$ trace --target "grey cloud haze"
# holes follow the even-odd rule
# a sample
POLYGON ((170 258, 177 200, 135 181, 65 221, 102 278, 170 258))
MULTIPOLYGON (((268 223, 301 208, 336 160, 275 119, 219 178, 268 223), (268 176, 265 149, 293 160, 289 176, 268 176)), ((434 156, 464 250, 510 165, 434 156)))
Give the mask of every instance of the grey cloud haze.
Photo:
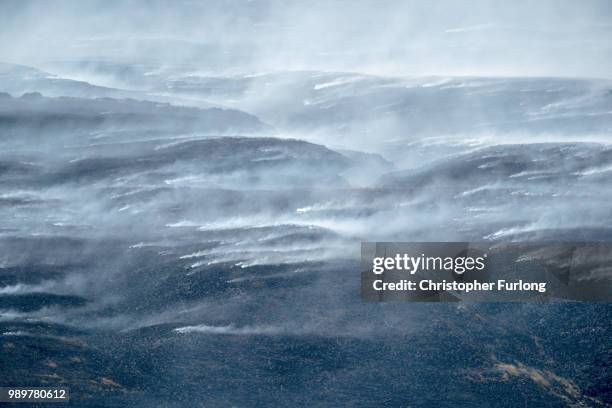
POLYGON ((321 1, 309 2, 266 0, 242 1, 118 1, 114 2, 90 1, 9 1, 0 4, 0 40, 3 45, 3 60, 37 65, 60 60, 98 59, 119 62, 159 62, 165 60, 195 65, 208 72, 263 71, 286 69, 317 69, 417 75, 471 75, 609 77, 612 54, 612 7, 610 2, 597 0, 577 1, 528 1, 498 2, 481 0, 466 2, 447 0, 432 2, 402 1, 321 1))

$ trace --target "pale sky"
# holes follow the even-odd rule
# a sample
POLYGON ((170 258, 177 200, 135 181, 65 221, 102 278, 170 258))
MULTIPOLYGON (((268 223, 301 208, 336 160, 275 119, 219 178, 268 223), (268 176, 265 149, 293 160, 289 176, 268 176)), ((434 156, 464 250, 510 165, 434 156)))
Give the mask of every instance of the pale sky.
POLYGON ((94 59, 133 63, 195 64, 209 70, 242 70, 246 72, 291 69, 318 69, 413 75, 466 75, 612 77, 612 1, 604 0, 473 0, 469 1, 449 0, 430 1, 400 0, 333 0, 173 1, 150 0, 84 1, 5 0, 0 3, 0 43, 3 61, 35 65, 47 61, 94 59))

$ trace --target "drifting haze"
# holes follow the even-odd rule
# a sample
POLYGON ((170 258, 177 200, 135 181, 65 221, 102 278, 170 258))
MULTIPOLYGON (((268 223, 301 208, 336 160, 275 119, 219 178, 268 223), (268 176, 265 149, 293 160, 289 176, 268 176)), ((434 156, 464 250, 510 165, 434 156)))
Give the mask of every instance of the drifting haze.
POLYGON ((164 61, 194 65, 204 72, 217 73, 295 69, 337 70, 391 74, 610 77, 612 53, 612 4, 604 0, 571 1, 561 0, 497 2, 482 0, 467 2, 444 0, 436 3, 392 0, 289 2, 274 0, 193 2, 189 1, 86 1, 9 1, 0 5, 0 39, 4 61, 42 66, 47 63, 67 60, 96 59, 115 62, 159 64, 164 61))

